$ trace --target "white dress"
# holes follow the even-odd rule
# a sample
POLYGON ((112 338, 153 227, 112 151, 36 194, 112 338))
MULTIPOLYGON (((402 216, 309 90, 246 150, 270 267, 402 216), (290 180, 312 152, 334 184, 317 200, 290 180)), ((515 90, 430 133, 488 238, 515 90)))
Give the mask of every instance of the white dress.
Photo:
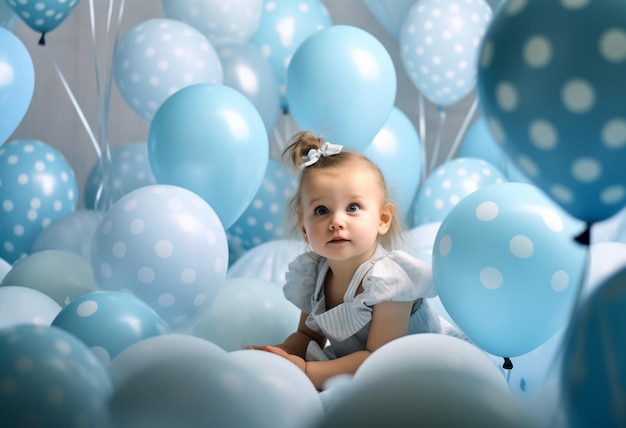
POLYGON ((326 337, 330 344, 322 351, 315 341, 311 341, 307 350, 306 360, 320 360, 337 358, 366 348, 370 325, 373 305, 385 301, 416 301, 411 312, 408 334, 441 332, 440 318, 437 313, 430 308, 426 300, 419 298, 429 298, 437 295, 432 279, 431 267, 422 260, 417 259, 402 251, 387 251, 379 245, 373 256, 357 268, 344 296, 344 302, 328 310, 326 309, 324 291, 324 280, 329 268, 327 260, 309 253, 300 255, 291 263, 285 276, 286 282, 283 289, 285 297, 301 310, 309 315, 305 322, 308 327, 326 337), (359 285, 362 285, 363 291, 356 295, 359 285))

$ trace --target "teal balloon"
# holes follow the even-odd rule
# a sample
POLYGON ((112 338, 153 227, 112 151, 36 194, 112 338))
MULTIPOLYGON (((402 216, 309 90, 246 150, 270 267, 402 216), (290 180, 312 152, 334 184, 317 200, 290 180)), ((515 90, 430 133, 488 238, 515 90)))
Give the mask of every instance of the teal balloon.
POLYGON ((186 188, 204 199, 215 211, 226 229, 236 221, 252 200, 262 182, 267 167, 269 156, 268 136, 262 118, 254 106, 243 94, 225 85, 208 83, 191 85, 180 90, 168 98, 157 111, 150 125, 148 141, 149 162, 158 184, 168 184, 186 188))
POLYGON ((69 15, 78 4, 80 0, 68 0, 64 1, 54 0, 25 1, 19 0, 6 0, 6 2, 23 21, 32 29, 37 32, 42 33, 42 37, 39 43, 45 45, 44 34, 57 28, 69 15))
POLYGON ((21 122, 29 107, 33 96, 35 81, 34 66, 29 52, 25 46, 18 37, 6 28, 0 27, 0 146, 4 144, 21 122))
POLYGON ((395 68, 392 60, 385 48, 374 36, 362 29, 346 25, 336 25, 322 29, 305 40, 298 48, 292 58, 287 71, 287 97, 290 111, 300 129, 306 129, 322 135, 330 142, 362 151, 370 144, 387 120, 395 101, 397 84, 395 68))

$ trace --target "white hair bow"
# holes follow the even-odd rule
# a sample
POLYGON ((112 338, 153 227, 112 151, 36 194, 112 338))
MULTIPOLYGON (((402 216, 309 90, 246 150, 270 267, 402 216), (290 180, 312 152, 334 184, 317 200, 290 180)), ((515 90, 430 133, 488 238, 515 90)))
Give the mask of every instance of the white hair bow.
POLYGON ((325 142, 320 149, 310 149, 307 155, 301 158, 306 161, 300 166, 300 169, 303 169, 315 163, 322 157, 326 157, 338 154, 342 151, 343 146, 325 142))

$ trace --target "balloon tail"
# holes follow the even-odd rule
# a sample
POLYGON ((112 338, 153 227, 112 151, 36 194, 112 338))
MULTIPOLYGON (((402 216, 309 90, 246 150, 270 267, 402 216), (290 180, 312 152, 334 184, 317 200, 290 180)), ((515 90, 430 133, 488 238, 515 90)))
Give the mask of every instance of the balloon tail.
POLYGON ((591 231, 592 223, 586 223, 585 229, 579 235, 575 237, 575 241, 579 243, 588 247, 590 245, 591 235, 591 231))
POLYGON ((41 36, 38 42, 38 45, 45 46, 46 42, 45 41, 45 32, 43 32, 42 31, 41 36))
POLYGON ((507 370, 511 370, 513 369, 513 365, 511 360, 507 357, 504 357, 503 367, 503 369, 507 370))
POLYGON ((60 79, 63 86, 67 93, 69 98, 79 117, 90 139, 98 157, 101 157, 101 152, 95 137, 85 116, 70 87, 61 70, 56 61, 53 53, 49 45, 45 45, 49 54, 52 63, 60 79))
POLYGON ((439 117, 439 121, 436 139, 435 144, 433 148, 433 154, 432 152, 428 173, 429 174, 432 172, 437 164, 441 142, 442 135, 444 126, 445 125, 446 115, 445 109, 442 107, 438 107, 439 117))
POLYGON ((473 118, 478 106, 478 98, 476 97, 473 102, 458 132, 445 160, 447 161, 451 160, 457 151, 460 144, 467 130, 472 118, 473 118))

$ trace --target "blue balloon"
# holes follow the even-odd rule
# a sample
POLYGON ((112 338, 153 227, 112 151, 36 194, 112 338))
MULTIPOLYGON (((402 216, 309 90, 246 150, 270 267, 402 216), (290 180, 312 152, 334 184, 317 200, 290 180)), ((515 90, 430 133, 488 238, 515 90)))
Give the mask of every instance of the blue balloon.
POLYGON ((566 213, 535 186, 523 183, 506 182, 481 188, 463 198, 443 220, 436 237, 433 252, 433 277, 441 302, 452 319, 473 342, 490 354, 502 357, 513 357, 525 354, 544 343, 567 323, 582 284, 587 249, 573 239, 582 231, 584 225, 566 213))
POLYGON ((106 370, 95 357, 84 343, 73 335, 57 327, 43 327, 30 324, 22 324, 0 330, 0 377, 3 381, 2 396, 0 403, 0 420, 2 426, 13 427, 27 425, 65 427, 76 426, 78 420, 86 426, 104 427, 107 415, 107 402, 112 393, 111 382, 106 370))
POLYGON ((277 80, 274 72, 268 61, 257 47, 251 44, 237 43, 226 43, 218 47, 218 54, 221 61, 224 75, 223 84, 239 91, 249 99, 262 117, 267 132, 271 133, 275 128, 280 110, 280 94, 277 80))
POLYGON ((495 137, 514 163, 538 186, 573 216, 590 223, 601 221, 620 211, 626 203, 626 175, 623 170, 626 159, 626 118, 623 107, 626 96, 626 52, 623 48, 626 38, 622 17, 626 12, 626 3, 619 0, 592 2, 567 2, 555 0, 530 0, 523 3, 509 2, 500 8, 484 38, 480 51, 480 65, 478 71, 478 91, 485 117, 495 137))
POLYGON ((0 257, 12 263, 30 253, 33 243, 41 231, 57 219, 75 210, 78 202, 78 189, 73 169, 61 153, 51 146, 43 142, 35 140, 14 140, 0 147, 0 199, 2 206, 2 227, 0 227, 0 257))
POLYGON ((103 213, 99 211, 80 209, 64 215, 53 222, 40 232, 32 245, 31 252, 34 253, 49 250, 60 250, 75 253, 82 256, 87 260, 90 260, 91 256, 92 239, 102 217, 103 213))
POLYGON ((624 411, 621 395, 622 387, 626 382, 626 375, 621 364, 626 358, 626 342, 624 338, 623 320, 626 309, 626 268, 622 268, 611 276, 594 291, 580 306, 574 315, 566 333, 563 350, 563 360, 560 381, 563 405, 569 426, 576 428, 595 426, 615 427, 623 425, 624 411))
POLYGON ((157 184, 149 163, 147 144, 142 142, 119 145, 110 150, 110 162, 106 166, 98 160, 92 167, 86 181, 84 191, 84 204, 86 209, 100 209, 111 205, 128 192, 147 185, 157 184))
POLYGON ((420 0, 411 7, 403 23, 400 34, 400 54, 403 66, 412 82, 424 97, 438 106, 446 106, 454 104, 472 91, 475 87, 477 71, 477 54, 482 37, 491 22, 492 12, 488 3, 483 0, 470 1, 442 0, 420 0))
POLYGON ((44 34, 55 29, 62 23, 78 4, 80 0, 68 0, 64 1, 54 0, 24 1, 20 0, 6 0, 6 2, 25 23, 33 30, 42 34, 39 44, 45 44, 44 34))
POLYGON ((49 327, 62 308, 55 300, 43 293, 32 288, 19 286, 7 286, 0 286, 0 329, 14 326, 20 324, 27 323, 45 327, 49 327))
POLYGON ((261 117, 251 102, 241 93, 227 86, 218 84, 197 84, 182 89, 166 100, 157 112, 150 126, 148 144, 150 165, 158 183, 176 185, 192 191, 207 201, 218 215, 225 229, 229 228, 246 209, 260 186, 266 170, 269 156, 268 136, 261 117))
POLYGON ((369 145, 386 122, 394 104, 397 84, 393 61, 383 45, 373 36, 362 29, 346 25, 335 25, 321 30, 307 38, 298 48, 292 58, 287 71, 287 96, 290 111, 299 127, 322 135, 331 142, 362 151, 369 145))
POLYGON ((257 29, 248 40, 250 44, 257 46, 268 60, 273 69, 278 82, 281 96, 280 101, 281 107, 286 111, 289 107, 287 97, 286 83, 288 66, 294 53, 305 39, 319 30, 332 25, 332 19, 323 1, 319 0, 303 0, 296 2, 289 0, 264 1, 261 18, 257 29))
POLYGON ((457 157, 469 157, 483 159, 504 172, 507 170, 508 160, 507 156, 493 135, 484 117, 480 116, 467 130, 461 141, 457 157))
POLYGON ((402 24, 406 18, 409 11, 414 4, 416 0, 396 0, 392 1, 384 0, 362 0, 365 5, 383 27, 394 39, 399 40, 401 31, 402 24))
POLYGON ((296 178, 291 172, 287 170, 277 161, 270 158, 266 172, 260 187, 251 203, 237 220, 227 231, 228 238, 239 251, 244 252, 258 245, 272 240, 288 238, 289 232, 286 228, 288 219, 285 214, 288 199, 296 192, 296 178))
POLYGON ((228 264, 228 252, 225 231, 214 210, 197 195, 184 188, 168 185, 152 185, 137 189, 127 194, 119 200, 105 213, 94 236, 91 263, 95 280, 101 289, 130 292, 153 308, 173 330, 180 330, 192 325, 212 300, 225 277, 228 264))
POLYGON ((163 12, 167 18, 178 20, 190 25, 205 35, 212 44, 217 47, 227 43, 246 43, 258 27, 260 22, 263 0, 232 0, 210 1, 184 0, 162 0, 163 12))
POLYGON ((420 183, 423 164, 422 159, 422 145, 417 132, 407 115, 396 107, 393 107, 384 125, 378 132, 371 143, 363 150, 363 154, 376 163, 383 173, 391 197, 397 206, 398 214, 406 221, 414 198, 420 183))
POLYGON ((494 184, 506 182, 507 180, 503 173, 497 168, 483 159, 475 158, 455 158, 438 166, 426 179, 421 185, 416 197, 413 208, 413 225, 417 226, 434 222, 441 222, 456 205, 466 196, 481 188, 494 184))
POLYGON ((0 27, 0 146, 2 146, 21 122, 29 107, 33 96, 35 81, 34 66, 29 52, 19 38, 7 29, 0 27))
POLYGON ((84 295, 74 300, 59 312, 53 320, 51 325, 64 329, 83 341, 105 366, 123 350, 144 339, 163 334, 169 333, 170 329, 166 322, 147 303, 132 295, 118 291, 96 291, 84 295))
POLYGON ((116 45, 113 60, 113 72, 117 86, 123 98, 132 110, 147 121, 151 121, 159 106, 171 95, 182 88, 199 83, 223 83, 223 73, 219 58, 213 46, 204 35, 191 26, 183 22, 171 19, 151 19, 136 26, 127 32, 116 45))

